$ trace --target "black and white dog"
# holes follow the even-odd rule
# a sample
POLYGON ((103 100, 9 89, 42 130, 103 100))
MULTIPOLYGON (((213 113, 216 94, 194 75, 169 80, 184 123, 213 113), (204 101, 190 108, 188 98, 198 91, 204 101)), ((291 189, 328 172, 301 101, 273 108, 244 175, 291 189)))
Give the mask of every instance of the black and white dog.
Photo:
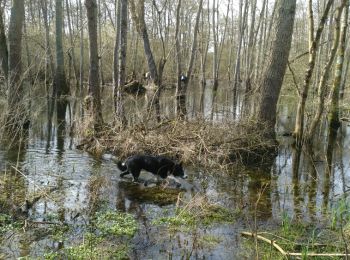
MULTIPOLYGON (((159 176, 163 179, 167 178, 169 174, 175 177, 179 177, 184 179, 188 177, 185 174, 181 163, 176 163, 170 159, 166 157, 162 156, 135 155, 126 159, 125 162, 117 162, 117 166, 122 172, 119 177, 124 177, 125 175, 132 174, 135 183, 140 175, 141 170, 144 170, 150 172, 155 175, 159 176)), ((147 182, 145 184, 147 187, 147 182)))

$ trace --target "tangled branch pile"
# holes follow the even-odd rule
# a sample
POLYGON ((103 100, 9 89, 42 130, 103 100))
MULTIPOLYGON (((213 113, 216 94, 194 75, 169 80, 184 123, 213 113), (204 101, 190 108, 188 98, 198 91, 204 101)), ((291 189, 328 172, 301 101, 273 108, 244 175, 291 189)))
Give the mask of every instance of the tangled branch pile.
POLYGON ((152 127, 147 127, 144 125, 138 125, 133 127, 120 130, 120 128, 107 128, 97 137, 85 137, 78 148, 83 149, 95 154, 101 154, 109 151, 122 159, 135 154, 144 154, 163 155, 168 156, 192 165, 200 165, 205 167, 226 169, 233 164, 241 163, 252 165, 257 165, 266 162, 267 159, 275 156, 276 144, 264 138, 265 129, 250 122, 243 122, 239 124, 228 123, 217 125, 202 121, 188 121, 173 120, 164 122, 152 127))

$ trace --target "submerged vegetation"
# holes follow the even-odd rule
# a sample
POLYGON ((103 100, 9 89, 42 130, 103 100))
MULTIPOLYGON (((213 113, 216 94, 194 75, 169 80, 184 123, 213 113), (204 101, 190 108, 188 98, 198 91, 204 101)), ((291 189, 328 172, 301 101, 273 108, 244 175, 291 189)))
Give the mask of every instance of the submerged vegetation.
MULTIPOLYGON (((0 258, 51 259, 199 259, 210 258, 231 259, 241 254, 235 247, 242 242, 246 258, 282 259, 291 255, 305 259, 314 254, 324 253, 321 257, 349 255, 350 227, 349 202, 346 197, 349 193, 349 81, 350 59, 348 16, 350 0, 226 0, 175 0, 87 0, 71 1, 20 0, 0 1, 0 185, 0 258), (121 178, 113 160, 104 160, 105 153, 113 154, 119 160, 135 154, 163 155, 182 162, 190 178, 170 186, 166 179, 161 185, 145 186, 121 178), (244 228, 247 233, 248 239, 239 236, 244 228), (277 244, 284 249, 278 253, 273 247, 277 244)), ((142 172, 140 178, 153 178, 142 172)))
POLYGON ((155 220, 154 224, 167 226, 170 230, 175 231, 188 231, 203 226, 209 226, 214 225, 220 223, 232 223, 235 221, 236 213, 218 204, 212 203, 204 196, 197 194, 189 201, 185 202, 180 200, 174 214, 169 216, 165 216, 155 220))

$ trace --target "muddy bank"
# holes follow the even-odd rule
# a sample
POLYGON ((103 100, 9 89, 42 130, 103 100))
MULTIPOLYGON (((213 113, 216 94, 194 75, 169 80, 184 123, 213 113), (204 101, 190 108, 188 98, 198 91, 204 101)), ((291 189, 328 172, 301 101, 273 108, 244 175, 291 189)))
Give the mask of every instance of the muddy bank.
POLYGON ((251 122, 245 122, 237 124, 230 123, 218 124, 209 123, 204 121, 191 121, 169 120, 153 126, 139 125, 121 130, 115 127, 106 127, 104 131, 97 136, 92 136, 85 134, 83 139, 77 148, 85 150, 96 155, 100 155, 107 152, 111 153, 120 158, 125 158, 131 155, 138 154, 142 154, 165 155, 182 162, 191 165, 208 168, 214 168, 222 170, 228 170, 232 165, 259 166, 266 164, 271 165, 276 155, 277 147, 277 143, 264 138, 265 129, 251 122))

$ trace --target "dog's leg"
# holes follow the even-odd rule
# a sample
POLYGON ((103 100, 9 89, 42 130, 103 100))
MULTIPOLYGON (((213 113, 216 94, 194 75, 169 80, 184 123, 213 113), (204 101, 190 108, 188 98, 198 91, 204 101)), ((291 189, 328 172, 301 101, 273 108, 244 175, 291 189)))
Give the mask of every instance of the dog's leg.
POLYGON ((135 171, 131 172, 133 176, 133 182, 138 182, 138 179, 140 175, 140 171, 135 171))
POLYGON ((131 173, 129 171, 125 171, 121 173, 120 176, 121 177, 125 177, 123 176, 127 175, 131 173))

